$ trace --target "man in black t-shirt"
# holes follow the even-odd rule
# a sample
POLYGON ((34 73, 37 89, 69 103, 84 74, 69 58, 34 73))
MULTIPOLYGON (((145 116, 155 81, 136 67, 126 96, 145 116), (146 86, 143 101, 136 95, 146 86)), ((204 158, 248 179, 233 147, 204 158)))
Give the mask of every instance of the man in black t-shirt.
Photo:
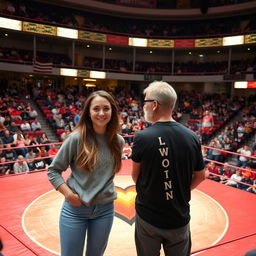
POLYGON ((135 237, 136 247, 138 256, 149 256, 158 255, 162 244, 166 255, 185 256, 190 254, 191 247, 190 230, 189 224, 190 220, 190 210, 189 203, 191 195, 191 191, 205 179, 204 164, 199 140, 196 134, 179 123, 172 118, 172 112, 176 102, 177 96, 175 91, 167 82, 152 82, 144 91, 145 96, 144 105, 145 120, 154 124, 142 131, 136 133, 132 153, 133 166, 132 177, 136 185, 137 194, 136 201, 136 214, 135 237))
POLYGON ((0 164, 1 162, 0 167, 0 176, 4 175, 9 174, 11 170, 10 171, 10 166, 9 164, 5 164, 6 160, 6 159, 5 157, 1 157, 0 160, 0 164))
POLYGON ((32 163, 32 168, 30 168, 34 171, 35 170, 47 169, 48 168, 48 164, 46 163, 45 159, 41 159, 40 156, 40 152, 37 148, 35 151, 35 159, 32 163))

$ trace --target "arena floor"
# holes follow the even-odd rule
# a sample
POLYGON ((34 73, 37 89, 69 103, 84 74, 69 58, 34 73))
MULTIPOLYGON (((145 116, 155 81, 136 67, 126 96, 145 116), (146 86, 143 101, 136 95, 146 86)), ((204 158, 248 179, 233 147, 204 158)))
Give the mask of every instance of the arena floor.
MULTIPOLYGON (((5 256, 30 255, 38 255, 42 256, 55 255, 59 255, 60 249, 59 245, 58 226, 58 218, 63 198, 61 194, 52 189, 51 185, 48 181, 45 172, 39 172, 0 178, 1 193, 0 195, 1 201, 0 210, 1 214, 0 235, 4 244, 4 248, 3 252, 5 256)), ((256 196, 252 194, 222 185, 206 179, 197 189, 192 192, 191 209, 191 227, 193 244, 192 251, 206 256, 215 255, 224 255, 241 256, 247 251, 256 247, 256 225, 255 216, 256 196)), ((133 236, 134 230, 134 219, 135 213, 134 206, 134 202, 136 194, 134 185, 129 174, 131 169, 129 160, 124 160, 122 170, 115 179, 116 188, 118 193, 118 198, 115 202, 115 212, 116 214, 107 249, 104 255, 109 256, 135 256, 136 254, 133 236)), ((64 174, 67 176, 68 172, 64 174)))

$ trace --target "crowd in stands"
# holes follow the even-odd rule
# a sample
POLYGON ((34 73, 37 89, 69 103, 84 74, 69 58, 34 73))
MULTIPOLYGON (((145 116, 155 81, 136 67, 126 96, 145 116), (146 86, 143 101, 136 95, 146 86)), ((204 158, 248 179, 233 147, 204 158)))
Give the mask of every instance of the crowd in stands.
POLYGON ((14 89, 1 92, 0 103, 0 158, 0 162, 5 164, 0 165, 0 175, 25 172, 33 170, 46 169, 52 158, 42 159, 40 157, 54 156, 57 152, 57 148, 54 146, 49 147, 49 145, 41 146, 43 144, 48 144, 52 141, 48 139, 46 134, 42 131, 40 122, 37 119, 38 114, 37 112, 28 101, 19 99, 18 92, 14 89), (16 164, 12 162, 17 161, 16 164))
MULTIPOLYGON (((179 62, 176 61, 174 64, 174 69, 173 71, 175 75, 198 74, 208 74, 206 75, 215 74, 227 74, 228 63, 225 61, 221 61, 217 62, 215 61, 207 62, 203 61, 201 62, 197 61, 179 62)), ((172 67, 172 63, 148 62, 136 61, 135 66, 135 72, 142 73, 160 73, 171 74, 172 67)), ((250 73, 256 71, 256 58, 243 61, 235 61, 235 60, 231 62, 231 68, 230 73, 233 74, 250 73)), ((106 70, 122 72, 129 72, 133 71, 132 63, 125 60, 109 59, 105 59, 105 68, 106 70)), ((84 62, 84 66, 90 68, 102 68, 102 59, 89 57, 85 57, 84 62)))
POLYGON ((207 167, 206 169, 207 177, 208 178, 217 182, 246 191, 254 193, 256 192, 256 188, 254 187, 256 183, 256 170, 252 168, 249 162, 246 166, 245 165, 243 170, 233 168, 227 163, 225 163, 221 166, 220 166, 213 162, 210 162, 207 167))
POLYGON ((207 142, 216 132, 218 130, 234 116, 245 104, 245 99, 242 97, 238 98, 238 97, 229 98, 229 95, 219 94, 208 94, 202 95, 194 94, 192 98, 187 96, 183 98, 183 112, 189 113, 190 117, 186 125, 197 133, 202 135, 201 139, 203 143, 207 142))
MULTIPOLYGON (((133 72, 133 63, 126 60, 110 59, 105 59, 105 66, 104 70, 114 72, 131 73, 129 72, 152 74, 172 74, 172 65, 170 62, 166 63, 154 62, 149 62, 135 61, 135 69, 133 72)), ((193 75, 197 74, 206 75, 227 74, 228 63, 223 61, 215 62, 216 61, 198 62, 194 61, 182 62, 175 61, 173 73, 176 75, 193 75)), ((0 61, 9 62, 26 63, 31 64, 33 61, 33 50, 25 50, 12 48, 0 47, 0 61)), ((43 62, 50 62, 54 65, 67 66, 71 66, 72 61, 67 55, 55 53, 43 52, 38 51, 37 54, 37 60, 43 62)), ((233 60, 231 63, 231 67, 230 74, 253 73, 256 71, 256 58, 252 59, 247 59, 243 61, 239 61, 233 60)), ((83 68, 89 69, 98 69, 102 70, 102 58, 84 57, 83 68)), ((80 65, 79 68, 82 68, 80 65)))
MULTIPOLYGON (((191 115, 186 125, 197 133, 204 145, 208 144, 209 148, 203 147, 203 154, 206 159, 215 161, 207 164, 208 178, 225 184, 255 193, 255 189, 249 185, 255 184, 256 172, 256 161, 245 157, 248 156, 256 156, 256 143, 252 146, 248 146, 248 139, 255 135, 256 123, 256 110, 255 97, 248 98, 242 97, 233 97, 223 94, 203 94, 186 91, 179 93, 177 106, 174 112, 174 117, 178 122, 184 113, 191 115), (228 151, 238 153, 236 165, 247 170, 232 169, 226 164, 220 165, 228 160, 228 151), (242 109, 242 120, 230 122, 230 120, 242 109), (206 120, 212 125, 204 128, 204 119, 206 115, 211 117, 206 120), (226 152, 221 152, 217 149, 225 150, 226 152), (243 183, 236 182, 235 179, 243 183)), ((55 145, 49 145, 50 141, 37 120, 38 114, 29 101, 19 99, 16 89, 6 91, 0 99, 0 150, 0 175, 46 169, 51 162, 52 157, 56 154, 58 150, 55 145)), ((70 87, 60 90, 50 88, 44 89, 34 87, 33 96, 46 119, 59 136, 60 141, 64 140, 74 129, 80 117, 80 112, 87 95, 79 92, 76 87, 70 87)), ((132 91, 128 93, 124 89, 114 92, 119 105, 121 133, 124 137, 126 142, 123 154, 123 159, 129 159, 131 155, 131 146, 133 142, 133 136, 137 131, 145 129, 151 124, 145 121, 143 114, 143 107, 141 98, 132 91)))
MULTIPOLYGON (((0 47, 0 59, 7 62, 10 61, 10 62, 27 63, 32 63, 33 61, 33 52, 32 50, 28 50, 12 48, 0 47)), ((49 62, 54 64, 65 65, 71 65, 71 61, 68 55, 62 54, 45 52, 37 51, 37 61, 42 62, 49 62)))
POLYGON ((211 162, 207 165, 206 170, 206 174, 207 178, 223 184, 249 192, 256 194, 256 172, 255 165, 252 169, 252 164, 248 163, 244 166, 242 170, 241 170, 237 168, 232 168, 227 162, 222 165, 218 165, 214 162, 211 162))
POLYGON ((256 189, 251 186, 256 184, 256 159, 250 158, 251 156, 256 157, 256 143, 249 145, 250 139, 255 135, 256 127, 256 101, 250 102, 248 107, 244 107, 244 103, 242 98, 237 106, 237 110, 243 107, 241 120, 228 123, 217 136, 212 137, 209 142, 209 148, 204 148, 203 153, 205 158, 216 162, 207 162, 207 174, 208 178, 218 182, 250 192, 255 193, 256 189), (234 152, 238 153, 235 160, 235 166, 239 167, 244 169, 235 168, 231 168, 226 161, 230 158, 229 152, 234 152))
MULTIPOLYGON (((65 88, 65 92, 61 90, 57 91, 50 88, 47 90, 41 90, 37 88, 34 88, 34 96, 39 107, 52 127, 57 133, 62 142, 67 137, 69 133, 73 131, 79 119, 82 106, 86 98, 84 95, 78 92, 78 88, 71 87, 69 88, 65 88)), ((143 113, 142 104, 140 99, 140 95, 136 95, 130 91, 122 90, 118 92, 115 92, 115 96, 118 102, 120 113, 120 120, 121 134, 126 137, 126 142, 130 145, 132 141, 132 135, 134 135, 136 131, 144 129, 150 124, 144 120, 143 113)), ((177 108, 174 112, 174 119, 179 120, 183 113, 177 108)))
MULTIPOLYGON (((255 31, 256 27, 256 20, 254 15, 228 17, 215 20, 205 20, 203 23, 201 20, 185 21, 160 20, 156 21, 148 20, 142 20, 116 17, 82 11, 53 5, 49 5, 33 1, 4 0, 1 6, 1 10, 2 14, 15 17, 18 16, 38 22, 42 22, 55 25, 60 24, 67 26, 74 27, 106 33, 130 34, 140 36, 155 36, 172 37, 176 36, 180 37, 189 36, 200 36, 228 34, 240 34, 255 31), (48 12, 50 8, 52 12, 48 12)), ((230 2, 235 3, 239 3, 244 1, 235 0, 230 2)), ((227 3, 229 1, 223 1, 219 0, 219 4, 227 3)))

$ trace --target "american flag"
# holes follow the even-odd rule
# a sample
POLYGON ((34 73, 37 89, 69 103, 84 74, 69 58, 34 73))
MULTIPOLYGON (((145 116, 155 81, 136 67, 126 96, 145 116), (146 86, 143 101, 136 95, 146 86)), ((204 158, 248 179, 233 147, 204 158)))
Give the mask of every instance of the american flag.
POLYGON ((52 71, 53 63, 49 62, 50 63, 46 63, 35 61, 34 60, 33 68, 34 72, 43 73, 52 73, 52 71))

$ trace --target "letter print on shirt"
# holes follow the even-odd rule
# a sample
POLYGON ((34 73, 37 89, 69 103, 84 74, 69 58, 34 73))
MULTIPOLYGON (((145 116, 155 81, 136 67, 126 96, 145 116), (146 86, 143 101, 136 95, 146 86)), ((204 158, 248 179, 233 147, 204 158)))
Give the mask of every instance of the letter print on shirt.
MULTIPOLYGON (((165 192, 165 198, 166 200, 170 200, 173 199, 172 182, 169 177, 169 169, 167 169, 170 165, 170 160, 168 159, 169 153, 169 148, 167 147, 159 147, 159 152, 162 158, 161 164, 163 168, 164 175, 164 179, 163 184, 165 192)), ((162 140, 162 137, 158 137, 159 145, 159 146, 163 146, 167 144, 162 140)))

